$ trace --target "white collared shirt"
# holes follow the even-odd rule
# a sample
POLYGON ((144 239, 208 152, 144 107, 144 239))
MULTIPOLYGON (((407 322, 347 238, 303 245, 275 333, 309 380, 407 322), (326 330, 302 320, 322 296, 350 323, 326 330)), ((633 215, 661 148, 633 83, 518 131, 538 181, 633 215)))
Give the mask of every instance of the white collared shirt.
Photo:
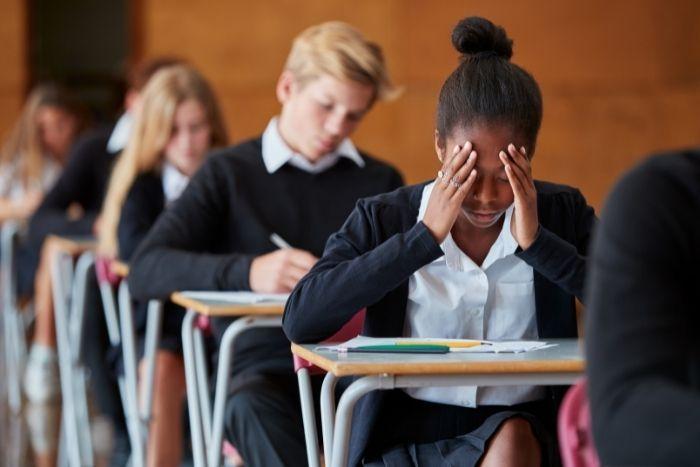
POLYGON ((16 157, 11 163, 0 166, 0 197, 7 198, 12 201, 19 201, 33 191, 40 191, 44 193, 48 192, 59 177, 64 167, 58 163, 50 156, 44 154, 41 173, 39 175, 39 179, 30 183, 30 186, 26 186, 23 178, 20 174, 22 163, 27 162, 20 157, 16 157))
POLYGON ((163 163, 162 178, 162 182, 165 201, 166 206, 179 197, 187 186, 190 178, 183 174, 172 164, 168 162, 163 163))
POLYGON ((133 127, 133 117, 130 112, 124 112, 118 120, 114 127, 114 128, 107 143, 107 151, 112 154, 120 152, 125 148, 131 133, 132 125, 133 127))
POLYGON ((262 157, 268 173, 273 173, 287 163, 299 169, 309 173, 320 173, 334 166, 341 157, 345 157, 353 161, 360 167, 364 167, 365 162, 359 152, 349 138, 344 139, 334 151, 323 156, 314 163, 310 162, 307 158, 300 154, 294 152, 283 139, 278 129, 278 118, 274 117, 269 123, 262 136, 262 157))
MULTIPOLYGON (((412 337, 489 339, 497 340, 534 339, 538 337, 532 267, 514 255, 518 245, 511 233, 510 226, 513 209, 512 205, 506 210, 501 232, 489 251, 482 265, 478 265, 458 247, 450 233, 441 245, 444 256, 426 265, 414 273, 409 280, 409 290, 404 335, 412 337)), ((544 394, 544 388, 533 386, 513 386, 491 387, 462 386, 445 388, 433 387, 406 389, 407 393, 417 399, 474 408, 479 405, 508 405, 540 399, 544 394)), ((434 183, 424 187, 417 222, 423 219, 434 183)))

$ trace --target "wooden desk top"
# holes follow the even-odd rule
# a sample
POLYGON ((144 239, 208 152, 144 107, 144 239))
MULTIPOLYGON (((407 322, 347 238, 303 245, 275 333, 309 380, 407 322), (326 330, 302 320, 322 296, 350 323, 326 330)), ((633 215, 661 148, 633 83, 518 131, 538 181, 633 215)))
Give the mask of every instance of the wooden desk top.
POLYGON ((213 300, 195 299, 187 296, 187 292, 175 292, 170 296, 171 301, 179 305, 203 315, 209 316, 230 317, 254 315, 275 316, 281 316, 284 311, 284 305, 276 303, 238 304, 223 300, 213 300))
POLYGON ((581 346, 578 339, 546 339, 548 343, 559 344, 553 347, 521 353, 469 353, 425 354, 369 353, 343 353, 314 350, 319 344, 305 345, 292 344, 292 353, 337 376, 389 374, 411 375, 428 374, 462 374, 537 373, 584 372, 585 363, 581 346))
POLYGON ((66 237, 55 235, 49 235, 46 241, 50 241, 59 249, 71 255, 77 255, 89 250, 93 249, 98 245, 94 237, 66 237))
POLYGON ((112 261, 110 265, 111 272, 122 278, 128 277, 129 272, 129 267, 126 263, 119 261, 112 261))

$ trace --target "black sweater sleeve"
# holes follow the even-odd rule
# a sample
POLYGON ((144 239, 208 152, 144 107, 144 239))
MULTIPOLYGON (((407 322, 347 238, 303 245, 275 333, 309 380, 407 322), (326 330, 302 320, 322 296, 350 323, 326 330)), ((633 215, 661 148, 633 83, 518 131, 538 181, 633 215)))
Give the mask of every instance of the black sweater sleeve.
POLYGON ((138 246, 147 234, 164 208, 164 198, 160 176, 156 174, 145 174, 138 177, 133 184, 122 207, 118 228, 119 257, 124 261, 129 261, 138 246))
POLYGON ((229 218, 228 201, 235 191, 234 187, 227 186, 222 175, 226 168, 219 167, 220 158, 212 156, 194 176, 179 199, 162 214, 134 254, 130 270, 130 289, 135 299, 167 298, 172 292, 180 290, 249 290, 249 269, 254 255, 238 254, 216 254, 208 253, 221 235, 225 235, 226 222, 235 222, 229 218))
POLYGON ((30 220, 29 229, 29 239, 34 243, 40 244, 44 237, 50 233, 58 233, 79 236, 90 234, 99 210, 99 206, 103 193, 96 193, 95 187, 105 175, 95 173, 95 167, 102 167, 104 163, 103 159, 107 157, 106 146, 109 135, 107 130, 93 132, 77 142, 71 151, 66 167, 51 190, 47 193, 39 207, 30 220), (80 205, 85 211, 83 216, 78 219, 70 219, 67 214, 68 207, 74 203, 80 205))
POLYGON ((597 221, 593 208, 589 206, 579 190, 570 188, 566 193, 560 193, 556 198, 551 196, 547 203, 550 210, 557 213, 548 217, 557 217, 553 220, 554 224, 560 219, 567 219, 569 223, 564 230, 571 231, 566 240, 541 224, 536 240, 527 250, 519 251, 516 255, 526 262, 536 271, 566 292, 584 302, 584 282, 586 275, 586 265, 590 240, 597 221))
POLYGON ((607 465, 692 465, 700 458, 700 392, 698 388, 700 361, 697 334, 699 320, 697 316, 698 262, 700 254, 700 225, 697 218, 700 207, 700 165, 696 161, 695 175, 680 166, 671 171, 658 159, 645 164, 625 177, 612 192, 603 213, 594 242, 590 286, 588 291, 587 348, 589 386, 594 434, 601 461, 607 465))
POLYGON ((401 207, 385 205, 374 198, 359 201, 356 208, 340 230, 329 239, 323 256, 306 276, 297 284, 287 303, 283 320, 284 331, 292 342, 318 342, 329 337, 339 330, 357 311, 378 301, 385 295, 405 281, 419 268, 442 255, 442 250, 422 222, 415 224, 408 230, 401 232, 392 224, 393 212, 401 207), (383 229, 397 231, 383 241, 378 240, 383 229))

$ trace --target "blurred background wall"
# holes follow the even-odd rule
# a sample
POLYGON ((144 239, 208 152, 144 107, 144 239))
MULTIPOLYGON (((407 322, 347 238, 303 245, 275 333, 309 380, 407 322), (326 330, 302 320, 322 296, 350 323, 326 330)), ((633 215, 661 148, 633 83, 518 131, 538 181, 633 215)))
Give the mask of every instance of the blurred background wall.
MULTIPOLYGON (((293 37, 306 26, 334 18, 352 23, 384 48, 392 77, 406 89, 399 101, 377 104, 353 139, 364 149, 398 166, 411 184, 434 176, 437 166, 433 148, 433 123, 436 98, 442 82, 458 63, 449 39, 453 24, 466 15, 480 14, 505 27, 515 44, 513 61, 530 71, 540 83, 544 97, 545 114, 534 163, 536 177, 578 186, 597 208, 620 173, 649 152, 699 144, 700 138, 700 35, 700 2, 689 0, 590 0, 584 1, 510 0, 317 0, 221 0, 202 2, 187 0, 126 0, 127 55, 121 69, 131 62, 164 54, 181 56, 200 68, 216 87, 235 142, 259 134, 278 107, 273 89, 293 37)), ((1 0, 3 13, 0 17, 0 63, 4 64, 0 79, 0 132, 5 134, 31 81, 36 80, 36 64, 27 71, 26 44, 33 34, 27 29, 25 8, 37 8, 42 2, 26 3, 19 0, 1 0)))

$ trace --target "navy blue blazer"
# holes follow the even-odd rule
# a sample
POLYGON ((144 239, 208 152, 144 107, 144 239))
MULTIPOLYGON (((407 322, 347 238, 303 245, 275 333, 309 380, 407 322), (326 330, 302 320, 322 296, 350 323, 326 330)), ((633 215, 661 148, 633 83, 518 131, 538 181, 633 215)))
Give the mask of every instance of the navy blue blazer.
MULTIPOLYGON (((328 240, 323 256, 292 292, 286 306, 283 322, 284 331, 291 341, 299 343, 319 342, 333 335, 360 309, 367 307, 363 335, 379 337, 402 336, 408 293, 408 280, 415 271, 443 255, 441 248, 423 223, 417 220, 424 184, 401 188, 386 194, 360 200, 343 227, 328 240)), ((582 299, 588 246, 596 220, 594 212, 577 189, 547 182, 535 181, 540 227, 536 241, 525 251, 520 250, 515 254, 533 268, 538 331, 540 338, 577 337, 575 298, 582 299)), ((350 466, 359 463, 372 433, 372 428, 382 402, 384 391, 374 391, 361 399, 356 406, 350 444, 350 466)), ((558 398, 561 391, 552 394, 558 398)))

